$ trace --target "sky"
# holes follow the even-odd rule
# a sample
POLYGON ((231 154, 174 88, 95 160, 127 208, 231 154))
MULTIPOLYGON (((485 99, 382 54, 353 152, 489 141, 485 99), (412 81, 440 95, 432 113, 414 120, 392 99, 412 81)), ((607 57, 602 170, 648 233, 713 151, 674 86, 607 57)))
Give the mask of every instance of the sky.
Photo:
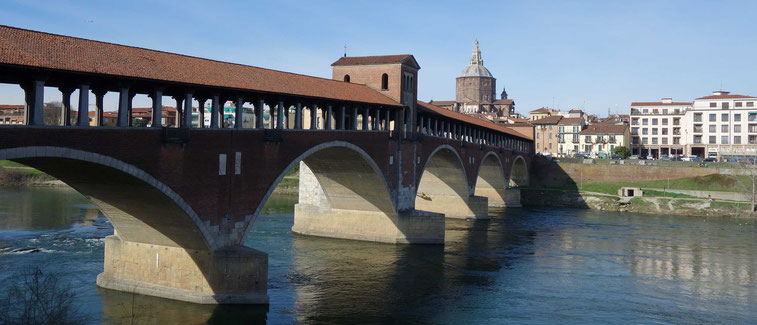
MULTIPOLYGON (((147 48, 327 78, 331 77, 331 64, 346 52, 350 56, 413 54, 421 66, 419 81, 419 100, 454 100, 455 80, 468 63, 475 38, 479 40, 484 64, 497 79, 497 95, 505 88, 520 114, 544 106, 566 110, 576 108, 604 116, 607 112, 628 114, 631 101, 657 101, 666 96, 678 101, 690 101, 722 88, 738 94, 757 95, 757 1, 286 1, 140 1, 96 1, 0 0, 0 24, 53 33, 147 48)), ((23 94, 17 86, 3 85, 0 89, 0 103, 23 103, 23 94)), ((147 98, 137 97, 134 106, 150 106, 147 98)), ((106 107, 115 105, 115 96, 106 97, 106 107)), ((60 95, 48 92, 46 102, 60 95)))

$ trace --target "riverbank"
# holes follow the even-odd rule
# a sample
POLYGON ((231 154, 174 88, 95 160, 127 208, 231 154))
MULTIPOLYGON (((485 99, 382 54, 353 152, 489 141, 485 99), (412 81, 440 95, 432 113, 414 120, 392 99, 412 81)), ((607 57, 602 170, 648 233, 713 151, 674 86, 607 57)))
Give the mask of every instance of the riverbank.
POLYGON ((626 203, 621 201, 619 196, 604 193, 561 189, 546 189, 524 188, 521 191, 521 204, 525 206, 538 207, 548 206, 553 207, 587 209, 612 212, 626 212, 647 214, 704 217, 755 217, 749 213, 750 203, 726 200, 709 200, 681 194, 669 193, 665 196, 650 196, 633 198, 626 203))
POLYGON ((0 185, 14 187, 23 186, 46 187, 67 187, 67 185, 61 181, 53 177, 32 168, 26 167, 0 167, 0 185))

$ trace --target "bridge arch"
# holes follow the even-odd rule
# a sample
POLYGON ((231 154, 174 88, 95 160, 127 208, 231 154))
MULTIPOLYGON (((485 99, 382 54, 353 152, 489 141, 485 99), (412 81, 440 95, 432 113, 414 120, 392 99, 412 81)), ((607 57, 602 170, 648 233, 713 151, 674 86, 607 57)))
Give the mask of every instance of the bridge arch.
MULTIPOLYGON (((255 220, 277 186, 291 169, 299 164, 300 168, 299 202, 295 208, 295 224, 292 231, 331 237, 362 239, 360 234, 327 234, 325 229, 318 229, 334 222, 340 223, 352 218, 365 218, 359 222, 371 220, 380 228, 397 228, 397 212, 384 174, 374 160, 360 147, 345 141, 332 141, 317 145, 305 151, 287 165, 269 188, 247 224, 241 242, 246 241, 250 234, 255 220), (327 216, 334 216, 334 220, 322 220, 327 216)), ((376 234, 371 235, 366 233, 365 236, 376 236, 376 234)), ((386 238, 382 241, 392 241, 386 238)), ((363 231, 370 232, 367 228, 363 231)))
POLYGON ((475 196, 488 197, 488 206, 493 207, 501 207, 505 206, 505 193, 507 186, 503 164, 498 154, 490 150, 483 158, 478 166, 477 175, 475 186, 475 196))
POLYGON ((513 160, 511 170, 509 176, 508 186, 514 187, 529 186, 529 173, 527 164, 525 160, 522 156, 518 155, 513 160))
POLYGON ((424 163, 420 179, 417 186, 415 202, 415 208, 418 210, 442 213, 449 218, 472 218, 487 217, 486 200, 472 195, 462 159, 457 151, 452 147, 446 144, 438 147, 430 154, 424 163), (484 201, 482 210, 480 198, 484 201))
POLYGON ((12 160, 38 169, 62 181, 75 189, 94 203, 110 221, 118 235, 126 241, 166 246, 175 246, 187 249, 207 250, 215 246, 214 238, 200 220, 196 212, 172 189, 146 172, 132 165, 111 157, 91 152, 60 147, 42 146, 34 146, 4 149, 0 150, 0 159, 12 160))

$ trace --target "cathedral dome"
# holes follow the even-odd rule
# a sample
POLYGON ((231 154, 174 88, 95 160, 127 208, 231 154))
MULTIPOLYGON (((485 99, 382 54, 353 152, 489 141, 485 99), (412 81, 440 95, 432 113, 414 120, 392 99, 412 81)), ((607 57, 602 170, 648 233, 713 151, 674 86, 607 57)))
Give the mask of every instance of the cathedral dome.
POLYGON ((493 78, 492 74, 490 72, 487 68, 482 65, 468 65, 462 72, 460 76, 461 77, 488 77, 493 78))
POLYGON ((493 77, 489 70, 483 65, 483 61, 479 47, 478 39, 475 42, 474 48, 472 52, 472 56, 468 66, 461 73, 460 77, 486 77, 493 78, 493 77))

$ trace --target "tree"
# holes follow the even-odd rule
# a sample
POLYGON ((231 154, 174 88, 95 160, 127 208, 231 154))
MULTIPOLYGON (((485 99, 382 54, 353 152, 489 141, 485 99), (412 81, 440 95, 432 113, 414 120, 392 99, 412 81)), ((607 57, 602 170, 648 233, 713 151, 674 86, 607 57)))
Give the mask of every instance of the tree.
POLYGON ((626 159, 629 155, 630 157, 630 151, 627 147, 623 146, 618 146, 617 148, 616 146, 613 153, 621 157, 621 158, 626 159))
POLYGON ((69 324, 86 323, 86 318, 76 308, 73 303, 76 297, 71 288, 60 284, 56 275, 51 273, 44 273, 38 267, 28 273, 23 275, 20 281, 14 283, 7 288, 6 295, 0 302, 0 324, 69 324))
POLYGON ((44 104, 43 109, 43 120, 45 125, 60 125, 61 120, 62 118, 63 106, 62 102, 50 102, 44 104))

